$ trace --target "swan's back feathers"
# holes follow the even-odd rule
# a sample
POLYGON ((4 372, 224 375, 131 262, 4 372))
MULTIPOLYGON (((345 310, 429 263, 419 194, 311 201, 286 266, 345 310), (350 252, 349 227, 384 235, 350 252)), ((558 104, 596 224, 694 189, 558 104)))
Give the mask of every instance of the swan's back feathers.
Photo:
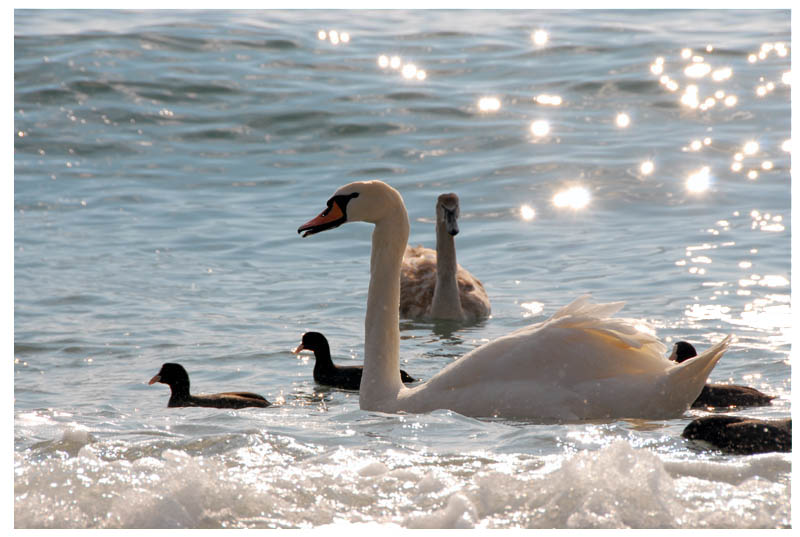
POLYGON ((519 329, 509 335, 521 334, 540 330, 546 327, 553 329, 557 327, 569 330, 576 330, 580 332, 592 332, 597 336, 605 338, 606 342, 620 348, 646 349, 648 355, 657 356, 660 360, 667 347, 655 337, 652 326, 641 320, 626 318, 617 318, 611 317, 623 307, 625 303, 621 301, 609 303, 589 303, 590 295, 582 295, 569 304, 560 309, 544 322, 519 329))
POLYGON ((473 411, 470 398, 479 401, 474 390, 501 392, 511 408, 497 408, 497 414, 563 419, 580 419, 610 417, 649 417, 676 416, 687 409, 700 392, 709 373, 727 347, 728 338, 702 354, 691 368, 679 373, 691 360, 678 365, 664 357, 666 347, 649 332, 640 330, 641 320, 608 317, 622 308, 622 303, 590 304, 587 297, 580 297, 545 321, 518 330, 475 349, 449 365, 427 383, 438 391, 450 392, 454 399, 450 408, 469 415, 473 411), (459 393, 465 394, 456 402, 459 393))

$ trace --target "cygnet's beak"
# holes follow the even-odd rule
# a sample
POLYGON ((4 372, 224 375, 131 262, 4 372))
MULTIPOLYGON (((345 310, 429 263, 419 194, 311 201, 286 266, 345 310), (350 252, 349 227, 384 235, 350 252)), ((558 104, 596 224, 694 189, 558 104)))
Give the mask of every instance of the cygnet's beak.
POLYGON ((148 385, 151 385, 157 382, 160 382, 161 379, 160 374, 157 374, 149 380, 148 385))
POLYGON ((444 210, 445 226, 447 231, 451 236, 455 236, 459 233, 459 229, 455 210, 449 210, 445 208, 444 210))
POLYGON ((295 354, 297 354, 304 350, 305 349, 302 343, 296 347, 292 352, 295 354))

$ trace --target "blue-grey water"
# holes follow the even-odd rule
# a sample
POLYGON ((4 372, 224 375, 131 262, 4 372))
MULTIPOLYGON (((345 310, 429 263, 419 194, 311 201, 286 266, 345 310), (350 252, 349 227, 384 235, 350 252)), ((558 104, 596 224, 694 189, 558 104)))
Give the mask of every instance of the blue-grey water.
POLYGON ((769 407, 714 411, 770 419, 791 415, 790 204, 790 11, 17 11, 14 24, 14 524, 18 528, 310 527, 345 524, 415 527, 697 528, 790 526, 791 459, 789 454, 729 455, 680 438, 683 427, 706 410, 690 410, 676 419, 553 424, 469 418, 445 410, 417 416, 360 411, 356 393, 320 387, 311 379, 313 360, 290 353, 307 329, 325 332, 339 364, 361 363, 371 227, 355 224, 302 240, 295 229, 320 211, 335 188, 355 180, 382 179, 402 192, 411 218, 411 243, 434 246, 434 204, 439 193, 454 191, 462 199, 458 261, 483 281, 493 303, 492 317, 474 326, 401 321, 401 367, 424 379, 478 344, 545 317, 585 292, 598 301, 626 300, 624 315, 650 321, 667 345, 684 338, 703 348, 730 333, 738 338, 710 376, 713 382, 746 384, 778 397, 769 407), (186 366, 195 392, 246 390, 260 392, 276 405, 263 410, 167 409, 168 387, 146 384, 165 361, 186 366))

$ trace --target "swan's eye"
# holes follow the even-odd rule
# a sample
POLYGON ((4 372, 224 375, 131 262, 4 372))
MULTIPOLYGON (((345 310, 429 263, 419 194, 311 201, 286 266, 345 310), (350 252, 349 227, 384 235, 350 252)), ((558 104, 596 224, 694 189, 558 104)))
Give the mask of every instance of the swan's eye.
POLYGON ((354 192, 350 194, 342 194, 334 196, 329 199, 327 203, 327 209, 320 216, 324 216, 328 214, 331 210, 334 203, 335 203, 345 212, 347 205, 350 200, 359 196, 359 192, 354 192))

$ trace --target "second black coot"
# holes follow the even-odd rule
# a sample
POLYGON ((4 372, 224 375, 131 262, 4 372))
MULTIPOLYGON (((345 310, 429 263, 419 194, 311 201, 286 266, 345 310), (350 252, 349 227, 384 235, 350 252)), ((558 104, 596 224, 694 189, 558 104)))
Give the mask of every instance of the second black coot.
MULTIPOLYGON (((706 384, 698 397, 692 405, 693 408, 712 407, 753 406, 767 406, 776 397, 767 395, 753 388, 739 385, 717 384, 706 384)), ((675 344, 670 360, 680 363, 697 355, 695 348, 689 343, 685 341, 680 341, 675 344)))
MULTIPOLYGON (((314 379, 318 384, 349 390, 359 390, 364 366, 337 366, 332 361, 328 342, 324 335, 318 332, 308 332, 302 335, 302 343, 292 352, 296 354, 304 350, 313 351, 315 358, 315 364, 313 372, 314 379)), ((404 370, 400 370, 401 379, 402 383, 411 383, 417 381, 404 370)))

